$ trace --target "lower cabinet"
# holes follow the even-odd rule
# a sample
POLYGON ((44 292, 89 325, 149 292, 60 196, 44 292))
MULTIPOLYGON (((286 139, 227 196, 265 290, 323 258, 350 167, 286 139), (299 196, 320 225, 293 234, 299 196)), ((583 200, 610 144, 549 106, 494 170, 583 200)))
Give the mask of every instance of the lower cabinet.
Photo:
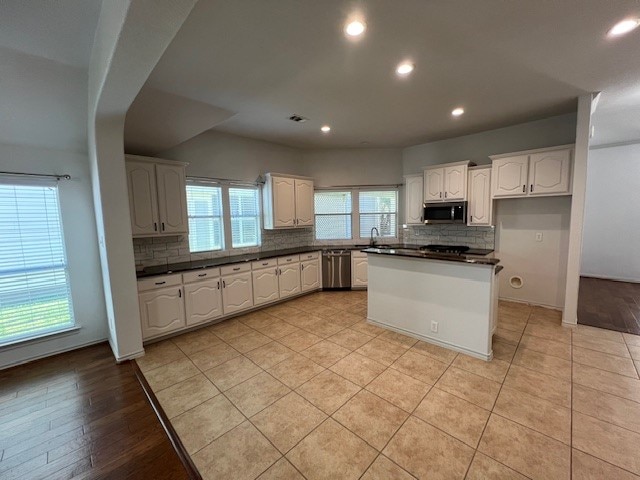
POLYGON ((189 326, 198 324, 202 322, 220 317, 223 313, 222 305, 221 282, 220 278, 217 278, 184 285, 185 302, 186 324, 189 326))
POLYGON ((320 268, 320 260, 318 259, 301 262, 301 291, 305 292, 317 289, 321 287, 320 275, 321 277, 320 268))
POLYGON ((143 338, 148 338, 166 334, 185 327, 186 326, 183 290, 183 286, 177 286, 157 289, 139 294, 139 301, 142 331, 143 338))
POLYGON ((352 287, 358 288, 367 287, 368 283, 368 261, 367 254, 357 251, 353 251, 351 255, 351 265, 352 283, 352 287))
POLYGON ((277 268, 273 267, 255 271, 252 272, 254 305, 258 305, 271 302, 279 299, 279 292, 277 268))
POLYGON ((251 272, 238 273, 240 274, 224 276, 221 278, 222 282, 222 295, 223 311, 225 315, 250 308, 253 304, 253 298, 252 279, 251 272))
POLYGON ((300 263, 295 263, 290 265, 289 264, 279 267, 279 295, 281 299, 294 295, 301 292, 301 286, 300 263))

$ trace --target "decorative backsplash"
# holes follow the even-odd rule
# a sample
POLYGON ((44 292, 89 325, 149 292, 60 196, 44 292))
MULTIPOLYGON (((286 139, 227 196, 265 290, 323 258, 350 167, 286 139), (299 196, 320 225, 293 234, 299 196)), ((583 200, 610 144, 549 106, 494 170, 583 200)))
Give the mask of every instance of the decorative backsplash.
POLYGON ((495 228, 447 224, 439 225, 426 225, 410 226, 400 229, 400 234, 402 243, 414 245, 440 244, 449 245, 467 245, 474 248, 489 249, 495 249, 495 228))

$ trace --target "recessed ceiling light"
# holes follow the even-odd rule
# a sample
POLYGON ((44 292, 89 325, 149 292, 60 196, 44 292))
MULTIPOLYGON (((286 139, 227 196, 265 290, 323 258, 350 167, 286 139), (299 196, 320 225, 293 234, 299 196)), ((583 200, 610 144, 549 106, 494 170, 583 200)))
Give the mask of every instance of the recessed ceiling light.
POLYGON ((403 76, 409 75, 414 69, 415 67, 413 63, 409 62, 402 62, 397 66, 396 71, 397 74, 403 76))
POLYGON ((630 32, 636 28, 640 25, 640 19, 626 19, 621 21, 616 24, 608 31, 608 35, 614 37, 623 35, 630 32))
POLYGON ((326 125, 325 125, 321 127, 321 131, 324 133, 326 133, 330 132, 331 128, 330 126, 326 125))
POLYGON ((347 24, 345 28, 345 32, 348 36, 355 37, 362 35, 366 29, 366 26, 364 22, 356 20, 347 24))
POLYGON ((463 115, 464 113, 464 109, 459 107, 457 108, 455 108, 451 113, 452 115, 457 117, 463 115))

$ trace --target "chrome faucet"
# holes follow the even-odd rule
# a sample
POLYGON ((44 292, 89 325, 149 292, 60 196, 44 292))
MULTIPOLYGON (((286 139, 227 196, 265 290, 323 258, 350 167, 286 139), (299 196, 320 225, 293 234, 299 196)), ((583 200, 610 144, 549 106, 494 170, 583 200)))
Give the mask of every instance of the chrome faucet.
POLYGON ((370 234, 370 245, 371 247, 375 246, 376 242, 373 235, 373 231, 375 230, 378 237, 380 234, 378 228, 374 226, 375 227, 372 227, 370 234))

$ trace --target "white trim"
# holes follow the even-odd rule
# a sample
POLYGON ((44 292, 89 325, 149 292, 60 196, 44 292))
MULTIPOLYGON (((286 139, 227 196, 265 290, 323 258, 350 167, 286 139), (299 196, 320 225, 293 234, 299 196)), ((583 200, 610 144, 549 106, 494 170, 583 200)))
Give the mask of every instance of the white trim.
POLYGON ((41 355, 31 356, 26 359, 22 359, 18 361, 0 366, 0 371, 17 366, 33 362, 41 359, 46 358, 68 352, 73 351, 93 345, 104 343, 109 343, 107 338, 102 338, 104 339, 94 340, 81 344, 63 348, 46 353, 41 355))
POLYGON ((72 326, 34 335, 33 336, 20 338, 4 343, 0 343, 0 351, 8 350, 19 347, 22 347, 30 343, 39 343, 39 341, 44 341, 51 340, 51 337, 59 335, 62 336, 66 334, 78 331, 81 327, 76 324, 72 326))
POLYGON ((640 138, 639 140, 635 140, 618 142, 614 142, 606 144, 597 145, 591 146, 590 145, 589 150, 594 150, 610 148, 621 147, 627 146, 636 145, 640 144, 640 138))
POLYGON ((553 310, 562 312, 563 308, 559 306, 551 305, 537 302, 533 302, 520 299, 513 298, 501 296, 499 296, 499 300, 533 306, 537 306, 553 310))
POLYGON ((117 363, 121 363, 127 361, 132 360, 136 358, 144 356, 145 352, 144 348, 138 351, 121 357, 117 356, 114 355, 117 363))
POLYGON ((125 154, 125 160, 131 160, 139 162, 143 162, 158 163, 172 165, 179 165, 188 166, 189 164, 188 162, 176 161, 172 160, 168 160, 160 158, 144 156, 128 154, 125 154))
POLYGON ((466 161, 460 161, 440 164, 432 165, 430 165, 422 167, 423 170, 428 170, 442 168, 450 167, 454 166, 465 165, 469 167, 472 166, 476 166, 474 165, 476 164, 469 160, 464 160, 466 161))
POLYGON ((603 275, 583 274, 579 275, 582 277, 590 278, 607 280, 614 281, 629 283, 640 283, 640 279, 636 278, 635 279, 615 277, 603 275))
POLYGON ((576 144, 564 144, 566 145, 561 145, 521 151, 498 154, 489 156, 492 161, 496 159, 505 158, 514 156, 527 155, 549 151, 561 150, 570 149, 575 149, 576 144))

